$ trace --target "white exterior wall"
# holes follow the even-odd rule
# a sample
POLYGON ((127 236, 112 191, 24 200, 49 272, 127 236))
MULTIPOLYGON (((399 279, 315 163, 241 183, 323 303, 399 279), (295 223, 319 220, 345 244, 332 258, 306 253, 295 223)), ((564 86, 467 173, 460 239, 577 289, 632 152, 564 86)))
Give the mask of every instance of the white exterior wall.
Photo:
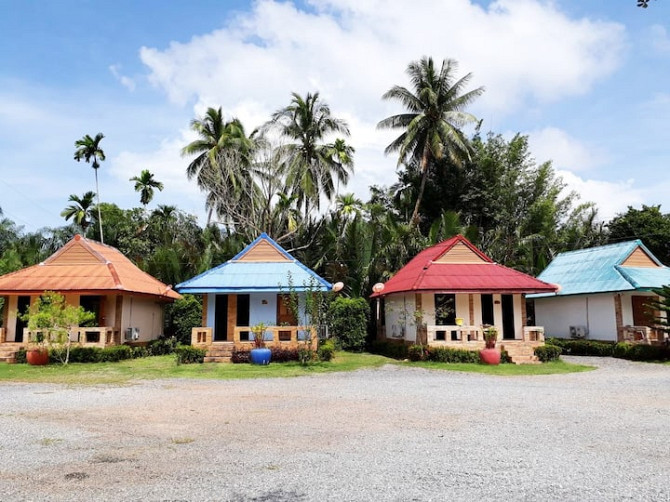
POLYGON ((249 321, 251 326, 261 323, 268 325, 275 325, 277 316, 277 292, 268 292, 264 293, 250 293, 250 306, 249 321))
MULTIPOLYGON (((547 337, 570 338, 570 326, 585 326, 588 330, 588 338, 600 340, 617 341, 616 321, 614 305, 614 295, 610 293, 602 294, 566 296, 562 297, 539 298, 535 299, 535 311, 536 323, 540 326, 544 326, 547 337)), ((629 316, 632 323, 632 310, 629 316)), ((628 303, 628 307, 630 312, 630 300, 628 303)), ((626 324, 624 315, 624 324, 626 324)))
POLYGON ((494 325, 497 329, 500 337, 502 337, 503 330, 503 326, 502 319, 503 319, 502 312, 502 302, 500 294, 493 294, 493 305, 494 325))
POLYGON ((515 294, 513 297, 514 319, 515 331, 515 339, 523 339, 523 325, 524 321, 522 317, 522 301, 526 300, 519 294, 515 294))
MULTIPOLYGON (((473 294, 473 306, 474 314, 473 325, 478 326, 483 324, 482 320, 481 297, 479 294, 473 294)), ((471 322, 468 317, 465 317, 467 323, 471 322)))
MULTIPOLYGON (((415 308, 414 294, 397 294, 387 296, 385 301, 386 323, 386 337, 405 341, 416 342, 416 328, 413 315, 415 308), (403 327, 404 329, 404 337, 403 334, 403 327)), ((433 307, 433 319, 434 317, 434 305, 433 307)))
POLYGON ((146 342, 157 338, 163 333, 163 312, 162 305, 155 300, 138 297, 124 296, 121 324, 121 336, 123 340, 126 328, 139 328, 139 339, 136 341, 146 342))

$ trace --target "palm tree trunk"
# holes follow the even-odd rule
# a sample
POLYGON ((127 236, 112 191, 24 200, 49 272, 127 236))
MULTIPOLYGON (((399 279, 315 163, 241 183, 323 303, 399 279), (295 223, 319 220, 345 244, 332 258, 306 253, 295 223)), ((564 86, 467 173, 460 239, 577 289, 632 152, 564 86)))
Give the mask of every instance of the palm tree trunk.
POLYGON ((420 220, 419 213, 420 204, 421 204, 426 182, 428 171, 428 152, 424 151, 421 162, 421 166, 422 176, 420 187, 417 199, 415 205, 411 221, 412 225, 417 226, 420 220))
POLYGON ((94 169, 95 173, 96 186, 97 202, 97 208, 99 224, 100 237, 100 241, 103 245, 104 243, 104 239, 103 234, 101 214, 100 205, 99 189, 98 180, 98 172, 97 168, 94 169))

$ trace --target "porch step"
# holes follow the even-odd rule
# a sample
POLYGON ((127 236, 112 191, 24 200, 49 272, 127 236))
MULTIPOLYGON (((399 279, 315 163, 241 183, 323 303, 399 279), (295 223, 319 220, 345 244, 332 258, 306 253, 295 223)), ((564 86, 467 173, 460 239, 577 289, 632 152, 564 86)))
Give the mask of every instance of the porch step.
POLYGON ((16 363, 16 353, 24 347, 19 343, 4 343, 0 345, 0 363, 16 363))
POLYGON ((230 363, 231 361, 231 357, 229 356, 205 356, 204 361, 206 363, 230 363))
POLYGON ((517 364, 540 364, 539 358, 534 353, 534 348, 540 345, 539 344, 517 343, 507 343, 501 345, 501 350, 506 351, 512 363, 517 364))

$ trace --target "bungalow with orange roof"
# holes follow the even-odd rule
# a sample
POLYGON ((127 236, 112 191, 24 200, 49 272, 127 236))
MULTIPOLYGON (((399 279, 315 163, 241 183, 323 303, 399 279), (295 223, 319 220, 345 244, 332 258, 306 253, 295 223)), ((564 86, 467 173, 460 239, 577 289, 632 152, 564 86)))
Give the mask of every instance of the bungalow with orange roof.
POLYGON ((30 333, 25 330, 26 325, 17 314, 24 313, 35 300, 45 291, 54 291, 64 295, 68 303, 94 313, 96 317, 95 326, 79 328, 72 333, 72 341, 86 345, 104 346, 121 344, 125 342, 145 342, 158 338, 163 331, 163 305, 181 297, 178 293, 137 267, 117 249, 77 235, 42 263, 0 276, 0 295, 5 299, 0 330, 0 346, 7 352, 12 348, 16 350, 29 341, 30 333))
POLYGON ((203 296, 202 326, 192 329, 192 345, 207 349, 206 362, 228 362, 234 349, 250 349, 253 345, 254 337, 253 328, 262 324, 264 331, 262 335, 269 345, 296 348, 300 342, 309 342, 316 348, 317 335, 309 325, 309 320, 305 310, 306 295, 315 292, 324 292, 333 289, 332 285, 296 259, 266 234, 262 234, 230 260, 176 286, 180 293, 199 294, 203 296), (295 292, 299 305, 292 309, 289 295, 295 292))
POLYGON ((525 362, 534 358, 532 349, 544 342, 543 328, 535 326, 527 326, 525 295, 529 293, 554 293, 557 289, 556 285, 541 281, 523 273, 495 263, 461 234, 422 251, 385 283, 375 285, 372 297, 378 299, 378 333, 380 338, 411 344, 415 343, 475 350, 484 347, 483 329, 486 325, 497 327, 499 340, 515 362, 525 362))

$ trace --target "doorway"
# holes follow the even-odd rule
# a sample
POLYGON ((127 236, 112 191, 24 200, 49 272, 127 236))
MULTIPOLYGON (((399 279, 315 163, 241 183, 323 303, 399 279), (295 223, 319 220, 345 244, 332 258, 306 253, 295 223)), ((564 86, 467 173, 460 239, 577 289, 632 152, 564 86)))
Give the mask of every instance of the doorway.
POLYGON ((503 330, 503 339, 515 339, 514 307, 513 295, 501 295, 503 330))
MULTIPOLYGON (((456 305, 455 298, 455 294, 435 294, 435 325, 456 325, 456 313, 455 309, 456 305)), ((436 331, 436 340, 446 340, 446 331, 436 331)), ((458 331, 450 331, 450 340, 458 340, 458 331)))
POLYGON ((655 299, 651 296, 633 295, 631 298, 633 321, 633 325, 638 326, 648 326, 650 327, 654 325, 654 314, 653 309, 648 306, 649 303, 655 299))
POLYGON ((226 341, 228 337, 228 295, 219 295, 217 294, 215 298, 215 304, 214 341, 226 341))
POLYGON ((14 341, 21 344, 24 340, 23 335, 23 331, 27 326, 27 322, 23 320, 19 317, 19 314, 26 314, 30 305, 30 296, 19 296, 17 300, 17 315, 16 319, 14 341))

